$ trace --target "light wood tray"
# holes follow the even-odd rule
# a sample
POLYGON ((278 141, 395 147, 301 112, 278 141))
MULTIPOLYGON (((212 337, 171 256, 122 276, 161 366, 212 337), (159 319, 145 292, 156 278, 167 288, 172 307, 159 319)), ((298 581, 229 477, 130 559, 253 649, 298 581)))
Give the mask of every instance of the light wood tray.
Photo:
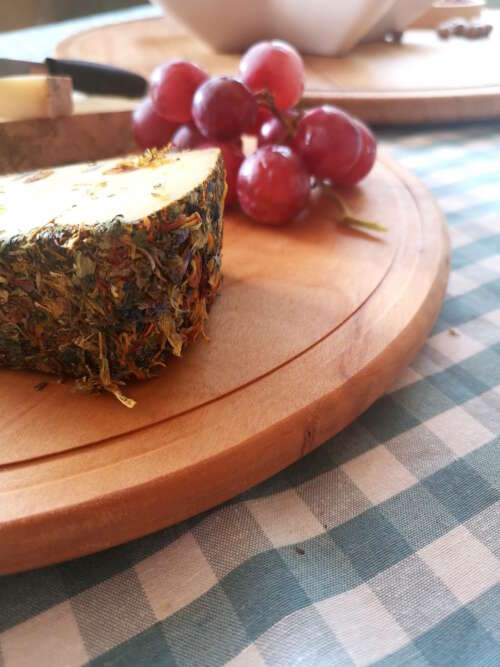
POLYGON ((417 179, 384 156, 364 184, 346 195, 348 205, 358 214, 387 224, 391 229, 387 235, 370 235, 335 224, 333 202, 317 200, 306 219, 283 228, 260 227, 234 212, 225 217, 223 266, 226 281, 209 320, 210 342, 196 341, 182 359, 171 359, 159 378, 128 386, 127 393, 139 402, 129 411, 111 396, 91 396, 72 393, 71 386, 39 374, 0 369, 0 573, 14 572, 90 553, 167 526, 207 509, 260 482, 306 454, 357 417, 395 380, 423 343, 439 311, 448 275, 449 251, 444 221, 432 198, 417 179), (50 383, 41 392, 34 389, 41 380, 50 383))
MULTIPOLYGON (((500 116, 500 69, 497 65, 500 51, 500 12, 491 10, 484 13, 484 18, 496 26, 489 39, 476 41, 457 39, 442 42, 432 31, 412 30, 406 32, 403 45, 377 44, 361 45, 345 58, 306 57, 307 88, 305 98, 310 103, 335 102, 371 123, 412 123, 480 119, 500 116)), ((71 36, 57 47, 56 55, 61 57, 89 59, 129 68, 148 76, 155 65, 171 57, 190 58, 214 74, 236 73, 239 55, 219 54, 191 34, 170 16, 110 25, 71 36)))
POLYGON ((457 18, 462 18, 466 20, 470 20, 480 18, 486 4, 485 0, 478 0, 475 2, 471 2, 467 4, 459 3, 450 4, 446 3, 434 2, 432 6, 426 11, 426 13, 413 23, 412 27, 420 29, 433 29, 443 22, 457 18))

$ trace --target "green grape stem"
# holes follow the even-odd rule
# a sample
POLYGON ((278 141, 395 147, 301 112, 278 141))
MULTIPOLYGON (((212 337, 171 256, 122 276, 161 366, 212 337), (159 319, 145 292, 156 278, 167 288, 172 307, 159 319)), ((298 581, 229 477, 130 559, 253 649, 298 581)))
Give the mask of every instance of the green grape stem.
POLYGON ((351 213, 345 203, 337 192, 333 189, 329 183, 322 181, 316 182, 321 188, 322 192, 328 196, 331 200, 335 202, 339 211, 339 222, 348 226, 353 226, 384 233, 388 231, 388 227, 379 224, 375 222, 365 220, 357 217, 351 213))

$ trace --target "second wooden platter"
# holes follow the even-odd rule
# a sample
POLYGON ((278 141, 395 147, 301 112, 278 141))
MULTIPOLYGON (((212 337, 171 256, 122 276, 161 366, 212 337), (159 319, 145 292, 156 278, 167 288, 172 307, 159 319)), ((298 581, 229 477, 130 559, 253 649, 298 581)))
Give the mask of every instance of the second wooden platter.
POLYGON ((347 204, 356 214, 388 224, 390 231, 385 235, 369 235, 335 223, 335 206, 330 200, 316 199, 305 218, 281 229, 256 225, 236 212, 225 216, 223 267, 226 281, 209 319, 210 342, 196 341, 181 359, 171 359, 159 378, 127 386, 127 393, 137 400, 137 406, 129 411, 111 396, 81 395, 46 375, 0 369, 0 574, 48 564, 100 550, 174 523, 221 503, 296 461, 356 418, 394 381, 424 341, 439 311, 448 275, 449 250, 444 220, 433 200, 418 180, 384 156, 364 184, 346 195, 347 204), (41 392, 36 389, 40 382, 48 383, 41 392))
MULTIPOLYGON (((483 119, 500 116, 500 70, 496 65, 500 51, 500 11, 484 12, 485 20, 495 25, 493 32, 489 39, 472 41, 459 38, 443 41, 431 30, 410 30, 405 33, 403 45, 382 43, 362 44, 344 58, 305 57, 306 73, 306 89, 304 100, 306 104, 335 103, 371 123, 413 123, 483 119)), ((171 16, 103 26, 71 36, 56 47, 56 56, 92 60, 128 68, 148 76, 156 65, 169 58, 187 58, 196 62, 212 74, 235 74, 240 55, 218 53, 190 33, 171 16)))

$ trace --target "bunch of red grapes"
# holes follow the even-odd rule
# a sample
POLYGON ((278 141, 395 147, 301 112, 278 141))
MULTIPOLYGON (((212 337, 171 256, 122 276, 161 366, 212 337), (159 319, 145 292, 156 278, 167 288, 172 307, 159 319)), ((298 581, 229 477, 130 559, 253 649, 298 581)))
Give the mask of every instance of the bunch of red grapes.
POLYGON ((133 131, 136 142, 142 148, 172 144, 172 151, 213 146, 220 147, 225 165, 228 188, 226 203, 230 205, 237 201, 245 213, 258 222, 280 224, 292 219, 307 206, 311 188, 316 183, 343 188, 356 184, 368 174, 374 164, 376 153, 376 141, 371 131, 361 122, 336 107, 327 105, 300 112, 294 108, 300 100, 304 89, 304 64, 298 52, 290 45, 280 41, 258 42, 246 52, 240 61, 238 78, 222 76, 211 77, 194 63, 183 61, 169 61, 155 68, 150 81, 150 94, 133 113, 133 131), (257 136, 257 149, 246 158, 242 150, 242 134, 257 136))

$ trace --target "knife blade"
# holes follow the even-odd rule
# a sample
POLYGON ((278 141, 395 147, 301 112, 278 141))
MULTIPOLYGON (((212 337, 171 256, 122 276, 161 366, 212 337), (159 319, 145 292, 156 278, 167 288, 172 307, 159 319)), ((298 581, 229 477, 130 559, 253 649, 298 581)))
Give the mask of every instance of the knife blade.
POLYGON ((84 61, 47 58, 42 63, 28 61, 0 58, 0 76, 5 76, 23 74, 46 74, 71 77, 73 82, 73 89, 90 94, 121 96, 134 98, 141 97, 146 93, 148 84, 145 78, 133 72, 117 67, 84 61))

